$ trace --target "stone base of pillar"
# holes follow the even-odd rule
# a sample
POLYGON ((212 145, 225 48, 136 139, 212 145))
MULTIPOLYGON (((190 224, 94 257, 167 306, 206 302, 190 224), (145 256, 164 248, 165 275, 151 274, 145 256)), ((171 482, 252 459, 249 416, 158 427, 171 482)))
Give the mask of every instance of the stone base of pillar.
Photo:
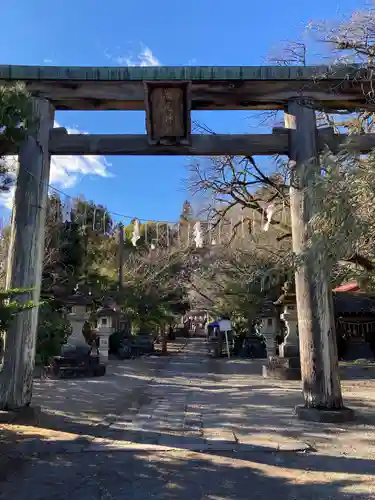
POLYGON ((42 411, 40 406, 26 406, 15 410, 7 410, 9 411, 1 410, 0 413, 0 424, 8 424, 31 425, 38 425, 40 417, 42 411))
POLYGON ((295 410, 297 417, 301 420, 314 422, 329 423, 339 423, 351 421, 355 420, 355 413, 352 409, 344 407, 339 409, 325 409, 311 408, 304 406, 297 406, 295 410))
POLYGON ((267 364, 262 366, 262 373, 263 377, 268 378, 272 378, 282 380, 301 380, 300 359, 299 357, 291 357, 287 358, 277 357, 273 357, 269 359, 267 364))
POLYGON ((299 357, 299 347, 298 345, 288 344, 281 344, 279 347, 279 354, 280 358, 294 358, 299 357))

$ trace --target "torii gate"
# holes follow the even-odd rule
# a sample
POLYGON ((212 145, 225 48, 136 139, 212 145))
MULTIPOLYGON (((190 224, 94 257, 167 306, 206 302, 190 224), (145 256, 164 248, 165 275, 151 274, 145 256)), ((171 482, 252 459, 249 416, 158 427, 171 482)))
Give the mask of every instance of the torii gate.
MULTIPOLYGON (((51 155, 210 155, 262 155, 287 154, 293 163, 294 181, 290 191, 293 250, 297 255, 304 251, 307 239, 306 224, 312 214, 312 207, 304 189, 309 181, 309 173, 319 168, 319 152, 327 143, 333 151, 346 141, 344 136, 333 136, 332 130, 317 131, 315 109, 329 110, 367 108, 371 107, 366 98, 366 89, 371 90, 372 83, 360 67, 136 67, 37 67, 0 65, 0 82, 24 81, 32 96, 34 113, 38 123, 37 130, 30 134, 17 152, 12 145, 0 145, 0 154, 19 154, 19 171, 14 205, 7 282, 8 288, 34 288, 33 301, 39 302, 44 242, 45 220, 51 155), (285 109, 285 129, 271 134, 239 135, 191 135, 190 110, 246 110, 285 109), (68 135, 64 129, 53 129, 55 110, 146 110, 147 135, 68 135)), ((296 286, 302 377, 305 405, 299 414, 303 419, 310 408, 314 419, 334 413, 337 419, 347 417, 343 404, 339 376, 330 284, 325 275, 318 276, 319 255, 315 255, 314 260, 303 264, 296 272, 296 286)), ((7 335, 3 370, 1 374, 0 405, 1 409, 18 409, 30 404, 35 352, 38 309, 34 308, 18 315, 7 335)), ((364 154, 375 146, 375 135, 351 136, 351 146, 364 154)))

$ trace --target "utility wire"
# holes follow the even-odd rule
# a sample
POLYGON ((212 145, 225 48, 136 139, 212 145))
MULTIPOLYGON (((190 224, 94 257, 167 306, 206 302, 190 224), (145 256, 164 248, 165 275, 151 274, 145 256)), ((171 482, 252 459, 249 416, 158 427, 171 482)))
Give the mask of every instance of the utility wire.
MULTIPOLYGON (((103 206, 107 213, 114 216, 129 220, 137 219, 139 222, 148 223, 171 224, 178 224, 180 221, 170 221, 150 219, 144 218, 140 218, 136 216, 132 216, 123 214, 113 211, 109 210, 103 206)), ((61 190, 57 188, 51 184, 48 184, 48 187, 57 193, 67 198, 75 201, 79 200, 79 197, 74 197, 61 190)), ((33 173, 26 169, 26 172, 32 177, 37 180, 33 173)))

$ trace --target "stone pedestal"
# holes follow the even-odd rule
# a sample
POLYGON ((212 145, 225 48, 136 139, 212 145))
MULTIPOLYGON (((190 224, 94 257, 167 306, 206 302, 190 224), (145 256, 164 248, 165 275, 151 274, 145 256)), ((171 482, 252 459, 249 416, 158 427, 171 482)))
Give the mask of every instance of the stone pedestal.
POLYGON ((267 353, 268 363, 262 366, 262 373, 264 377, 274 376, 272 369, 271 371, 272 364, 274 359, 277 359, 276 354, 276 335, 277 335, 279 326, 277 317, 278 313, 276 308, 273 303, 265 303, 262 310, 260 315, 261 323, 259 333, 261 333, 265 339, 266 343, 266 347, 267 353))
POLYGON ((331 409, 311 408, 304 406, 297 406, 295 409, 295 413, 300 420, 322 423, 341 423, 350 422, 355 420, 356 416, 355 412, 351 409, 346 407, 342 407, 338 409, 331 409))
POLYGON ((262 318, 261 326, 258 332, 264 336, 266 342, 267 358, 271 358, 276 356, 276 343, 277 325, 277 321, 275 316, 267 316, 262 318))
POLYGON ((109 352, 109 338, 114 332, 114 328, 107 324, 103 325, 98 322, 97 332, 99 339, 99 349, 100 361, 104 364, 108 362, 109 352))
POLYGON ((284 358, 275 356, 275 357, 269 359, 268 365, 263 365, 262 369, 262 373, 263 377, 268 378, 273 378, 281 380, 300 380, 301 378, 300 361, 299 357, 284 358))
POLYGON ((271 355, 269 358, 268 364, 262 367, 262 373, 264 377, 268 377, 287 380, 300 380, 301 378, 300 360, 299 353, 299 344, 297 320, 297 311, 295 303, 284 298, 285 302, 283 302, 283 311, 280 317, 285 322, 287 333, 283 343, 279 347, 279 356, 271 355))
POLYGON ((299 347, 298 328, 297 309, 295 304, 285 304, 283 312, 280 316, 282 320, 284 320, 286 326, 287 332, 284 342, 280 345, 279 349, 279 353, 280 357, 285 358, 299 357, 299 347))
POLYGON ((283 342, 279 347, 279 357, 272 360, 269 364, 269 374, 276 378, 288 380, 301 380, 301 373, 299 351, 298 324, 296 303, 284 302, 283 312, 280 316, 285 323, 287 332, 283 342))
POLYGON ((108 362, 109 352, 109 338, 112 333, 112 331, 107 331, 99 330, 98 328, 99 344, 99 351, 100 359, 101 363, 106 363, 108 362))

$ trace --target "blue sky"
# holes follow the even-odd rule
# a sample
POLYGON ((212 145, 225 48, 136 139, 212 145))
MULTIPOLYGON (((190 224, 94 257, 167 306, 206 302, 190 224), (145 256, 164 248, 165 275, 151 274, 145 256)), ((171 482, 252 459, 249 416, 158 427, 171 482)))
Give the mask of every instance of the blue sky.
MULTIPOLYGON (((300 38, 306 26, 311 20, 334 19, 362 7, 365 2, 352 0, 317 0, 310 2, 291 0, 266 0, 259 2, 244 0, 191 0, 187 3, 174 0, 132 2, 115 0, 59 0, 52 2, 45 0, 13 0, 2 5, 2 43, 0 47, 0 64, 117 66, 126 64, 197 65, 262 65, 269 53, 284 41, 300 38)), ((188 197, 183 181, 186 176, 188 159, 183 157, 110 157, 91 160, 66 158, 55 159, 51 182, 71 195, 82 193, 87 198, 106 205, 111 211, 147 219, 174 220, 178 218, 183 201, 188 197), (112 175, 103 176, 106 171, 112 175)), ((56 119, 61 126, 93 133, 145 133, 144 113, 130 112, 57 112, 56 119)), ((200 112, 193 116, 220 133, 241 133, 253 131, 248 112, 200 112)))

